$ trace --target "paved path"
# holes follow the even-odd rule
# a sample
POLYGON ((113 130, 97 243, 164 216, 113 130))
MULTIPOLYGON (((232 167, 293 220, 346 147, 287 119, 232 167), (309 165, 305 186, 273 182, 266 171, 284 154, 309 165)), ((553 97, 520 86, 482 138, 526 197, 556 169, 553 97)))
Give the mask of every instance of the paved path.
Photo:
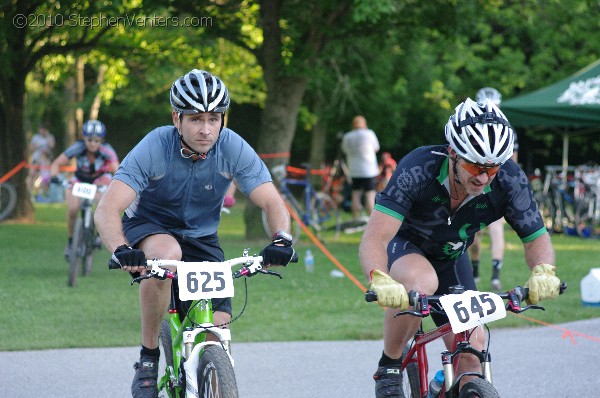
MULTIPOLYGON (((330 342, 237 343, 233 346, 240 397, 248 398, 372 398, 374 384, 371 378, 382 349, 382 341, 344 341, 330 342)), ((599 396, 600 350, 600 318, 592 320, 580 321, 554 327, 536 327, 521 329, 493 330, 491 345, 494 381, 502 397, 554 398, 587 397, 599 396), (573 336, 565 335, 566 330, 574 331, 573 336)), ((15 398, 43 397, 48 398, 80 397, 107 398, 129 397, 130 383, 133 371, 131 366, 139 351, 134 347, 118 348, 53 350, 21 352, 0 352, 0 397, 15 398)), ((441 346, 434 343, 429 350, 431 373, 437 371, 441 346)))

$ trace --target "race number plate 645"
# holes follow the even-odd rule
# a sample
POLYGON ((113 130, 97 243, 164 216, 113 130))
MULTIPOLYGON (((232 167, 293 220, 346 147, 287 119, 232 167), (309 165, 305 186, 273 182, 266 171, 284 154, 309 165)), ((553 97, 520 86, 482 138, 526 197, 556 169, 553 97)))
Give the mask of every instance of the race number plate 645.
POLYGON ((225 264, 206 262, 206 265, 199 266, 182 263, 177 267, 179 294, 180 300, 193 300, 230 297, 234 297, 234 290, 233 279, 230 265, 225 264))
POLYGON ((439 299, 449 319, 453 333, 457 333, 506 317, 506 311, 503 301, 499 295, 493 293, 474 291, 469 290, 461 294, 448 294, 439 299))

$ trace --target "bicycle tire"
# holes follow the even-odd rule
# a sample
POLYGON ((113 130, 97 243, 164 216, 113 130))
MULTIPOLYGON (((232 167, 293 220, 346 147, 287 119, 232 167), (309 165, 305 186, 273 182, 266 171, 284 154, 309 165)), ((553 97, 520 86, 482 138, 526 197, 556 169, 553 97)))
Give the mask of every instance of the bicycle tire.
POLYGON ((84 234, 83 219, 80 217, 78 217, 74 227, 74 231, 70 248, 69 264, 68 283, 69 287, 74 287, 76 284, 77 277, 79 270, 80 263, 82 258, 80 246, 84 241, 84 234))
MULTIPOLYGON (((160 326, 159 338, 161 345, 163 349, 163 354, 165 361, 166 365, 173 367, 173 354, 171 333, 169 321, 165 319, 163 319, 160 326)), ((167 394, 170 398, 183 398, 186 392, 182 391, 180 396, 178 396, 174 386, 169 381, 165 387, 167 394)))
POLYGON ((8 182, 0 183, 0 220, 7 218, 11 214, 15 207, 17 198, 17 194, 16 189, 13 184, 8 182))
POLYGON ((479 378, 475 378, 464 384, 459 393, 459 398, 498 398, 500 397, 493 385, 486 380, 479 378))
POLYGON ((593 236, 595 228, 594 221, 594 217, 596 210, 595 208, 596 204, 596 194, 592 192, 587 192, 584 196, 576 202, 575 221, 575 225, 579 236, 585 238, 589 238, 593 236))
POLYGON ((539 204, 539 210, 543 219, 545 226, 549 233, 557 232, 556 225, 556 207, 553 198, 551 194, 546 194, 542 199, 539 204))
POLYGON ((83 252, 84 254, 82 260, 82 276, 90 276, 93 266, 93 261, 95 246, 95 242, 96 232, 93 224, 85 233, 84 245, 83 252))
MULTIPOLYGON (((410 362, 405 368, 402 373, 402 385, 401 387, 405 398, 421 398, 420 385, 420 380, 418 368, 417 364, 414 362, 410 362)), ((410 346, 408 345, 404 348, 402 358, 405 358, 408 353, 410 346)))
POLYGON ((238 398, 238 389, 232 364, 226 352, 222 347, 215 345, 208 345, 201 354, 199 366, 197 371, 198 389, 198 396, 202 398, 238 398))
MULTIPOLYGON (((292 238, 292 243, 295 244, 299 241, 301 232, 301 227, 292 217, 290 226, 292 238)), ((267 220, 266 213, 262 211, 261 217, 263 228, 267 237, 270 239, 273 237, 274 232, 271 231, 267 220)))
POLYGON ((314 226, 318 226, 318 231, 329 230, 334 230, 337 236, 341 230, 341 218, 338 207, 329 194, 322 192, 316 192, 315 196, 311 200, 311 206, 312 212, 311 217, 311 224, 314 226))

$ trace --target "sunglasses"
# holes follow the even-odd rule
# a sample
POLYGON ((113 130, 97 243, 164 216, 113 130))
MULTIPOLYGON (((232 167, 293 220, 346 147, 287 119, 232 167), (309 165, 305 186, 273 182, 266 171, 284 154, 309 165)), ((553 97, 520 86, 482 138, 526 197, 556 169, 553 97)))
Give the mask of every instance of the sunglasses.
POLYGON ((492 177, 496 175, 500 168, 500 165, 489 166, 485 166, 469 162, 463 159, 465 161, 461 163, 461 167, 465 170, 471 175, 476 177, 484 173, 488 174, 488 177, 492 177))

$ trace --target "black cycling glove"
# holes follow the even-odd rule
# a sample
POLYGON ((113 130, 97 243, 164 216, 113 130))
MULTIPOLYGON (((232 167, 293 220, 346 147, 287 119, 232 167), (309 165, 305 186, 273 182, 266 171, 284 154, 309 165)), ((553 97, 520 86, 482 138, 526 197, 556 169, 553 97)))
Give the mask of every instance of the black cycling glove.
POLYGON ((284 231, 278 231, 273 238, 272 243, 267 246, 259 253, 263 258, 263 265, 287 265, 292 259, 294 257, 295 251, 292 245, 292 236, 284 231))
POLYGON ((116 248, 116 249, 112 255, 112 260, 121 266, 146 266, 146 260, 145 253, 141 250, 132 248, 124 244, 116 248))

